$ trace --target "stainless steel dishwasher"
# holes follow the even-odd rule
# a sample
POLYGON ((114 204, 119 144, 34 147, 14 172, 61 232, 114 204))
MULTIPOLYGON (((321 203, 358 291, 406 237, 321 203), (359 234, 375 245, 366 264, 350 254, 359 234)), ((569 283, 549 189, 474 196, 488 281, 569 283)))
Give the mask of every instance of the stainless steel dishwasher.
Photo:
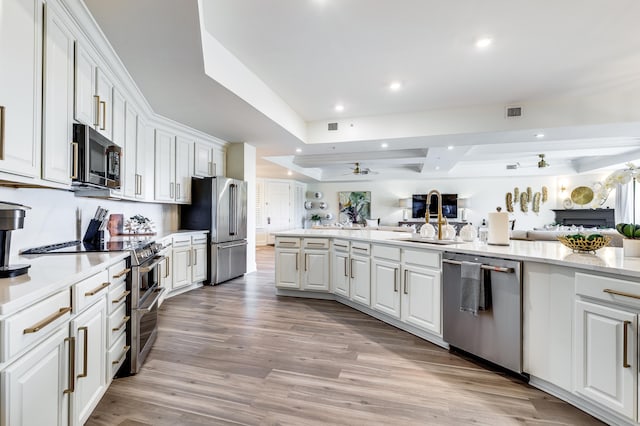
POLYGON ((443 258, 443 338, 451 346, 472 354, 522 375, 522 293, 521 262, 517 261, 445 252, 443 258), (491 302, 487 310, 479 311, 477 316, 460 310, 461 298, 461 265, 463 261, 479 263, 489 282, 487 288, 490 292, 491 302))

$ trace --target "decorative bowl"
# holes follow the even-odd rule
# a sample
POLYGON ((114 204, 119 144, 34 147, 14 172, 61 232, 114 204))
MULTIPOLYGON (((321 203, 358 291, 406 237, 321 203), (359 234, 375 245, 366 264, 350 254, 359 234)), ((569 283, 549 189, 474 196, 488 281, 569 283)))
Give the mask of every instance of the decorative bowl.
POLYGON ((607 236, 589 236, 581 234, 572 234, 574 235, 557 236, 558 240, 567 247, 575 251, 582 252, 593 252, 610 244, 611 238, 607 236))

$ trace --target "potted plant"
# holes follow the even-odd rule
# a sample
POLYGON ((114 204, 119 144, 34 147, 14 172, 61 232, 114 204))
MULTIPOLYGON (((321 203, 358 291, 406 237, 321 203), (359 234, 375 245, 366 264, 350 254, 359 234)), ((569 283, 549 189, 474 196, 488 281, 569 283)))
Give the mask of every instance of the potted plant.
POLYGON ((319 214, 312 214, 310 218, 312 225, 319 225, 322 218, 321 217, 319 214))
POLYGON ((625 257, 640 257, 640 224, 620 223, 616 225, 616 229, 619 233, 625 237, 623 240, 623 252, 625 257))

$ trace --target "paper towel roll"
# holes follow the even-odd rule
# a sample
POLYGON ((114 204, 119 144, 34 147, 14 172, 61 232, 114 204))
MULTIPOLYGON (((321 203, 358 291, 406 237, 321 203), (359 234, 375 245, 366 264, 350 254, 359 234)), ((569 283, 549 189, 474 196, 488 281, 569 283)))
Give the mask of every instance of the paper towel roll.
POLYGON ((488 224, 488 244, 495 245, 509 245, 509 217, 507 212, 490 212, 488 215, 489 226, 488 224))

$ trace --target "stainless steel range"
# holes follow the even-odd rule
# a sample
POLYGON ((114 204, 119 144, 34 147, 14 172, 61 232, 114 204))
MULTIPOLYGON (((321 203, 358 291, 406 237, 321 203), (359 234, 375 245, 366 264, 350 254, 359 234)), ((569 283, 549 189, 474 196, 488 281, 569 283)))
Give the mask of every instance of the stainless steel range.
POLYGON ((131 352, 127 363, 130 367, 125 371, 121 370, 120 374, 134 374, 139 371, 157 336, 157 315, 158 303, 165 289, 159 288, 160 266, 165 260, 165 256, 158 254, 165 247, 150 240, 142 240, 118 237, 109 241, 94 244, 77 240, 43 246, 25 250, 20 254, 27 255, 42 255, 118 251, 128 251, 130 255, 130 276, 127 280, 128 289, 131 293, 127 302, 127 310, 131 320, 131 327, 127 331, 127 340, 131 347, 131 352))
POLYGON ((157 254, 163 249, 162 245, 154 242, 133 251, 131 258, 132 285, 131 292, 132 319, 131 348, 131 373, 135 374, 139 371, 157 336, 157 316, 158 304, 165 289, 160 288, 160 267, 165 261, 165 256, 157 254))

